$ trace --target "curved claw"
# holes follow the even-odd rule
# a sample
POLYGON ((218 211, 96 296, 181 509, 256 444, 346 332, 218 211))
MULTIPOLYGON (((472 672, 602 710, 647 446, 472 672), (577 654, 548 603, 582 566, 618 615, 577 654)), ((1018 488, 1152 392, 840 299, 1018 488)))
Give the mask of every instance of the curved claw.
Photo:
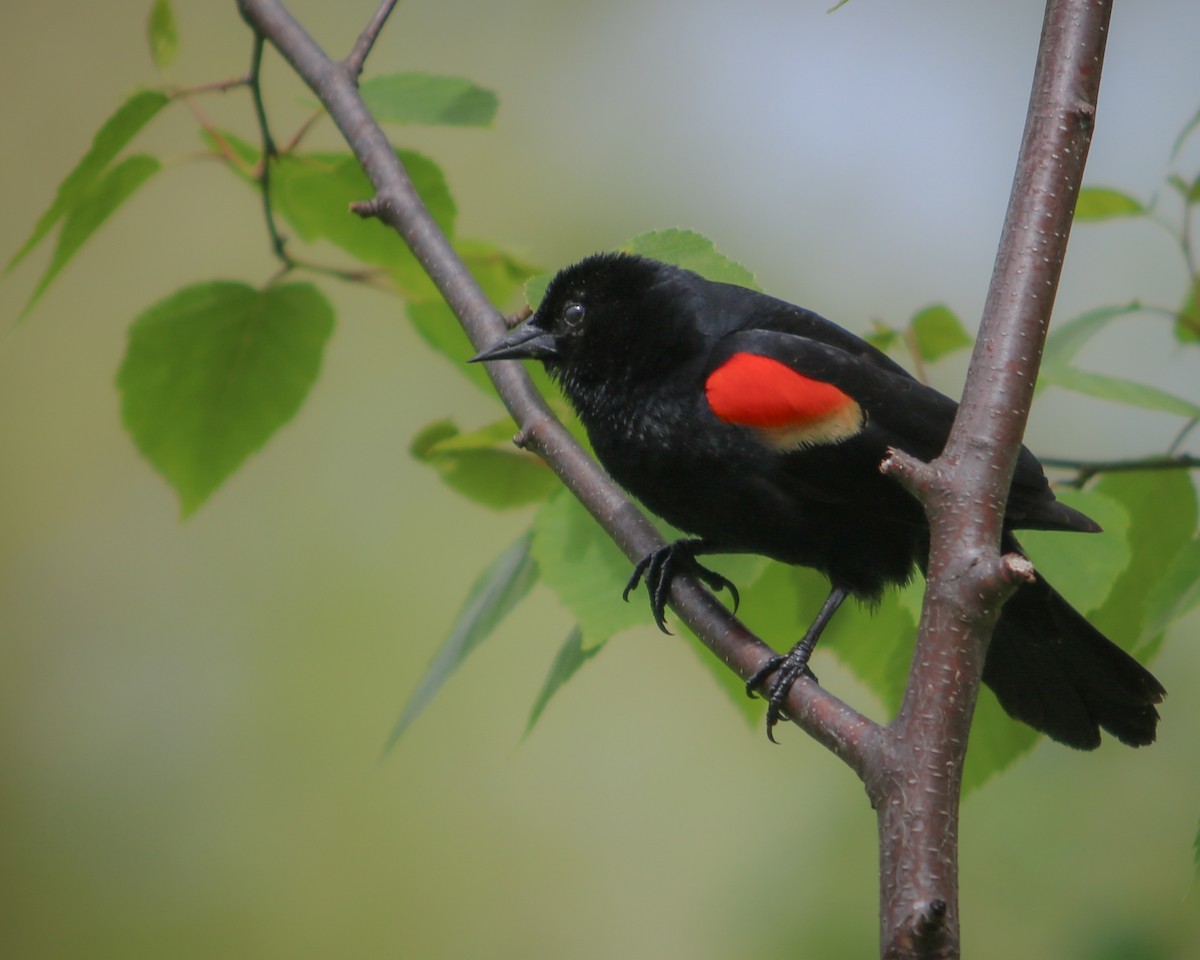
POLYGON ((745 683, 746 695, 753 700, 758 694, 758 689, 767 678, 779 668, 786 658, 782 655, 777 655, 768 659, 745 683))
POLYGON ((768 693, 768 706, 766 718, 766 730, 768 738, 772 743, 779 743, 773 736, 773 728, 784 715, 783 708, 787 697, 795 681, 802 675, 818 683, 816 675, 808 667, 806 655, 812 651, 805 651, 804 657, 794 656, 798 651, 794 650, 786 656, 773 658, 768 663, 778 660, 779 674, 770 686, 768 693))
POLYGON ((636 564, 634 570, 623 591, 622 599, 628 603, 630 594, 635 590, 641 581, 645 572, 651 561, 654 555, 653 553, 645 556, 636 564))
POLYGON ((728 590, 733 600, 735 612, 740 602, 740 596, 735 585, 727 578, 699 563, 695 553, 705 544, 699 540, 678 540, 643 557, 636 565, 622 595, 625 601, 644 579, 649 594, 652 613, 660 630, 669 634, 665 621, 665 612, 671 588, 675 578, 680 575, 690 575, 699 580, 713 591, 728 590))

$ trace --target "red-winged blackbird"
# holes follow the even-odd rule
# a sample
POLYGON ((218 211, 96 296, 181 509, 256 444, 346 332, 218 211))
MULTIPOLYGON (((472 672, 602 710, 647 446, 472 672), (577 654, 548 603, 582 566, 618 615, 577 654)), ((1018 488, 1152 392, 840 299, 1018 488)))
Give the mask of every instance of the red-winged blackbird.
MULTIPOLYGON (((769 689, 768 733, 825 624, 848 594, 875 602, 888 584, 903 584, 927 562, 930 529, 920 503, 878 468, 891 446, 928 462, 941 453, 958 404, 915 379, 872 345, 810 311, 739 286, 713 282, 677 267, 630 255, 597 254, 557 274, 534 316, 474 359, 538 358, 580 415, 599 460, 619 483, 665 520, 693 535, 649 555, 637 565, 625 597, 644 576, 660 628, 672 579, 687 572, 715 588, 734 586, 695 559, 705 553, 755 553, 823 572, 833 588, 814 624, 786 658, 775 658, 751 681, 750 688, 778 669, 769 689)), ((982 675, 1009 714, 1065 744, 1086 750, 1099 746, 1101 726, 1130 746, 1153 742, 1163 688, 1145 668, 1094 628, 1039 576, 1018 588, 1001 611, 982 675)), ((1100 530, 1092 520, 1055 499, 1037 459, 1022 446, 1010 490, 1001 549, 1020 552, 1011 529, 1100 530)))

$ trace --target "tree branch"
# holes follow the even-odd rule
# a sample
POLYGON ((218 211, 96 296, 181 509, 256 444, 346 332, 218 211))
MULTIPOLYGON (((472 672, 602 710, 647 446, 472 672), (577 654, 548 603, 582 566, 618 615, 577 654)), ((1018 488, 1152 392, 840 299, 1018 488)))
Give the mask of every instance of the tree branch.
POLYGON ((1081 487, 1098 474, 1114 472, 1144 472, 1151 471, 1200 469, 1200 457, 1189 455, 1172 455, 1168 454, 1141 458, 1093 461, 1048 457, 1041 458, 1043 465, 1050 468, 1075 471, 1075 476, 1063 482, 1066 486, 1081 487))
MULTIPOLYGON (((920 496, 932 522, 929 582, 917 650, 898 718, 883 730, 807 679, 797 681, 785 707, 794 721, 859 772, 878 812, 881 852, 881 945, 887 957, 958 957, 957 823, 963 759, 990 630, 1005 597, 1028 567, 998 554, 1005 504, 1057 284, 1091 133, 1110 6, 1108 0, 1049 0, 1026 127, 992 283, 959 415, 943 456, 925 465, 897 452, 882 466, 920 496)), ((367 111, 356 89, 357 69, 391 7, 385 2, 344 64, 332 62, 276 0, 239 0, 240 11, 259 36, 268 38, 322 102, 354 151, 377 192, 355 211, 378 217, 401 233, 478 348, 502 334, 505 325, 425 209, 388 141, 367 111)), ((557 423, 517 362, 488 365, 496 389, 519 424, 526 446, 541 455, 632 560, 663 544, 655 529, 557 423)), ((672 607, 715 653, 743 679, 753 674, 772 653, 696 582, 680 578, 672 590, 672 607)))
MULTIPOLYGON (((359 96, 351 69, 330 59, 277 0, 238 0, 239 10, 256 34, 269 40, 323 104, 360 162, 376 191, 375 197, 353 207, 362 216, 376 216, 399 232, 478 348, 491 343, 506 330, 503 318, 489 302, 426 209, 391 146, 359 96)), ((488 364, 488 370, 499 395, 519 425, 527 447, 542 457, 632 561, 665 544, 658 532, 556 420, 517 361, 488 364)), ((845 761, 863 778, 876 749, 880 727, 816 684, 804 678, 794 685, 785 706, 788 715, 798 726, 845 761)), ((674 582, 670 604, 682 621, 731 669, 746 680, 775 654, 696 581, 681 577, 674 582)))
POLYGON ((388 18, 399 0, 382 0, 375 13, 358 38, 354 46, 343 62, 343 67, 352 79, 356 80, 361 73, 363 66, 388 18))
POLYGON ((884 466, 919 496, 931 520, 931 540, 927 591, 914 660, 900 713, 884 733, 881 766, 867 782, 878 813, 881 855, 881 939, 884 957, 956 957, 960 954, 957 885, 957 824, 963 762, 988 639, 1003 601, 1027 570, 1016 558, 1001 558, 999 545, 1009 487, 1024 430, 1092 132, 1111 2, 1107 0, 1049 0, 1016 173, 981 325, 958 415, 943 455, 928 465, 895 454, 884 466))

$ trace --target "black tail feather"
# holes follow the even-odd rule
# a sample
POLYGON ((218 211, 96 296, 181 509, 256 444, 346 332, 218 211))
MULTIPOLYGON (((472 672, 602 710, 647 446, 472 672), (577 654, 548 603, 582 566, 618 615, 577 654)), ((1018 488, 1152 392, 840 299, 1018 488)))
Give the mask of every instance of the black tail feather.
POLYGON ((1100 743, 1100 728, 1132 747, 1153 743, 1159 716, 1154 706, 1165 696, 1165 690, 1149 671, 1095 628, 1040 577, 1036 581, 1021 586, 1003 608, 985 662, 983 677, 1009 714, 1062 743, 1080 749, 1095 749, 1100 743))

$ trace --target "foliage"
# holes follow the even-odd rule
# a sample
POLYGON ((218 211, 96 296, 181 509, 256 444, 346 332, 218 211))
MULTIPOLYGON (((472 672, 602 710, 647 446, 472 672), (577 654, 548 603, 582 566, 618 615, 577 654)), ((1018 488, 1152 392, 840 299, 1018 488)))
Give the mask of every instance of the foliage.
MULTIPOLYGON (((300 260, 277 239, 283 268, 257 289, 235 280, 211 279, 185 286, 134 319, 118 377, 124 421, 137 447, 177 493, 183 515, 193 513, 251 455, 300 410, 319 372, 335 315, 320 285, 336 280, 370 283, 404 300, 410 321, 430 347, 493 397, 484 370, 464 364, 474 349, 401 239, 378 222, 353 216, 348 205, 371 196, 371 185, 352 154, 302 151, 303 129, 281 151, 199 121, 203 153, 261 195, 307 250, 335 248, 351 265, 300 260), (292 273, 306 273, 312 282, 284 281, 292 273)), ((488 510, 531 509, 528 531, 477 577, 456 622, 392 732, 389 745, 408 727, 448 678, 539 582, 544 582, 577 620, 553 663, 530 716, 531 727, 566 682, 616 634, 649 621, 644 605, 619 600, 630 571, 626 560, 540 462, 510 446, 513 422, 501 415, 493 423, 465 431, 445 419, 430 424, 412 440, 411 453, 466 499, 488 510)), ((1156 651, 1169 624, 1200 604, 1196 492, 1184 472, 1115 474, 1071 496, 1071 503, 1102 521, 1108 536, 1083 546, 1076 538, 1032 534, 1024 538, 1037 563, 1105 630, 1144 658, 1156 651)), ((1160 226, 1182 252, 1185 269, 1174 305, 1105 305, 1058 324, 1047 343, 1041 383, 1181 419, 1180 440, 1200 418, 1200 404, 1156 387, 1079 366, 1081 349, 1114 324, 1131 320, 1169 323, 1182 350, 1200 344, 1199 276, 1191 251, 1192 218, 1200 199, 1200 175, 1166 177, 1175 214, 1109 187, 1086 187, 1078 198, 1078 219, 1103 224, 1140 218, 1160 226)), ((164 168, 161 158, 125 151, 160 112, 207 91, 248 85, 238 81, 189 91, 167 85, 134 93, 109 116, 7 267, 10 272, 57 228, 54 251, 26 306, 26 314, 108 219, 164 168)), ((875 612, 848 608, 831 626, 825 646, 862 680, 889 714, 898 706, 921 603, 920 585, 888 596, 875 612)), ((454 197, 437 162, 405 146, 395 147, 417 190, 490 297, 503 309, 538 302, 550 275, 492 243, 457 236, 454 197)), ((367 78, 361 89, 379 119, 399 125, 490 126, 498 108, 495 94, 464 78, 407 73, 367 78)), ((788 647, 819 604, 825 588, 816 574, 751 558, 730 558, 716 565, 741 586, 746 623, 780 647, 788 647)), ((880 347, 905 355, 919 376, 972 344, 964 325, 950 307, 936 303, 896 326, 880 323, 867 335, 880 347)), ((754 287, 753 275, 696 232, 672 228, 633 237, 619 248, 678 263, 712 278, 754 287)), ((1037 735, 1012 721, 985 695, 977 714, 966 774, 967 786, 979 785, 1032 747, 1037 735)), ((155 0, 147 29, 153 64, 160 71, 170 68, 180 43, 169 0, 155 0)), ((740 713, 759 716, 732 675, 705 655, 740 713)), ((533 371, 557 411, 579 432, 543 375, 533 371)))

